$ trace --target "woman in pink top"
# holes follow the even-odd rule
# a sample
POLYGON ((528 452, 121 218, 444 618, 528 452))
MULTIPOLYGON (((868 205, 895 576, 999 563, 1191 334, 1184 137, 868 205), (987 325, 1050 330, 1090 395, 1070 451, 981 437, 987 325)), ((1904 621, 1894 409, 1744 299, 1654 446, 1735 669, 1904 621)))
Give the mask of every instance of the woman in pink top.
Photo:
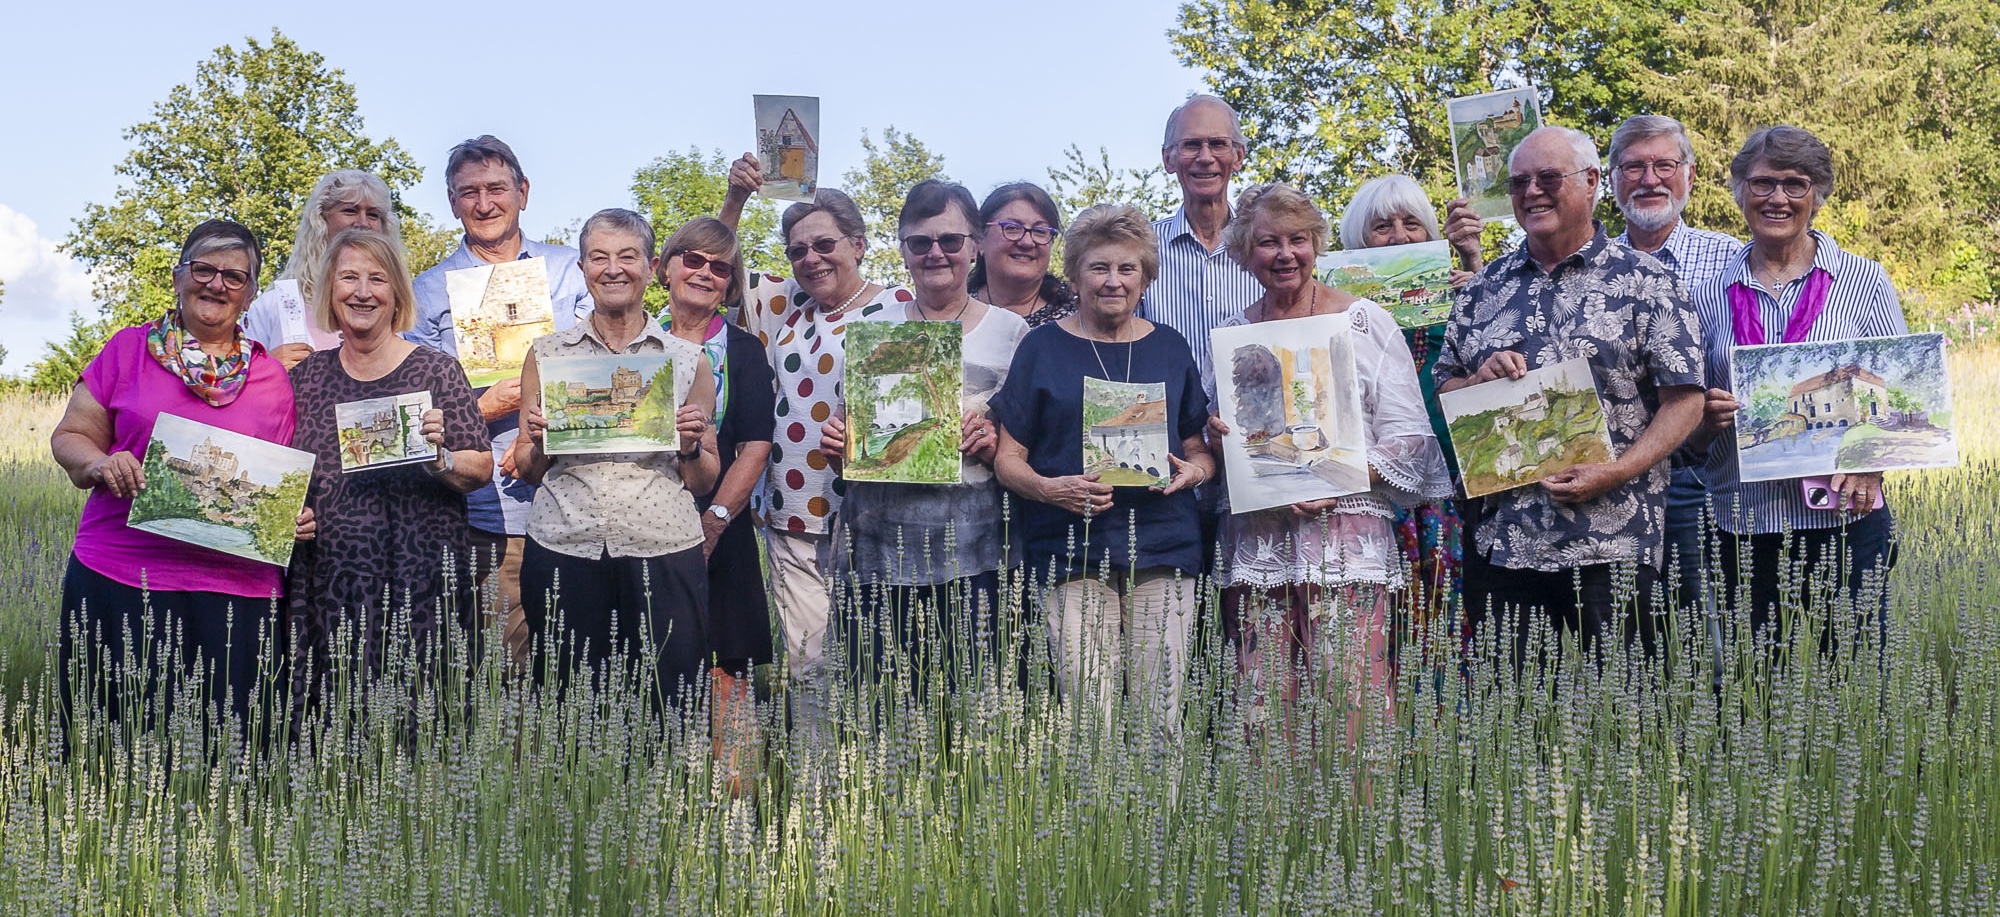
MULTIPOLYGON (((123 655, 125 630, 150 638, 178 631, 176 668, 201 660, 216 698, 226 683, 237 714, 246 715, 258 658, 260 625, 273 620, 285 569, 132 528, 125 523, 135 494, 147 486, 142 464, 158 415, 169 414, 283 445, 291 441, 294 424, 293 393, 285 371, 261 346, 242 338, 237 325, 260 267, 260 250, 250 230, 232 221, 210 220, 189 233, 174 269, 176 304, 158 320, 117 332, 86 369, 51 440, 53 456, 79 488, 90 489, 64 581, 61 668, 67 700, 72 658, 81 642, 92 684, 103 684, 123 655)), ((298 517, 298 538, 311 538, 314 530, 309 510, 298 517)), ((99 699, 116 717, 118 697, 99 699)))

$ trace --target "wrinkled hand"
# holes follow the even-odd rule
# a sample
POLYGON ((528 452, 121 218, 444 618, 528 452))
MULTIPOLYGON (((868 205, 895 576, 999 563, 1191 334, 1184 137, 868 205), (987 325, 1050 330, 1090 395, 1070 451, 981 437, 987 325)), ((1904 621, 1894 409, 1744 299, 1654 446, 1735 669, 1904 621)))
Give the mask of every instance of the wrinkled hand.
POLYGON ((997 431, 992 421, 978 412, 968 411, 963 414, 961 424, 962 439, 960 449, 963 455, 990 466, 996 453, 999 441, 997 431))
POLYGON ((1477 272, 1452 269, 1449 276, 1449 283, 1453 290, 1461 289, 1479 276, 1477 272))
POLYGON ((1155 486, 1148 489, 1161 494, 1172 494, 1198 486, 1207 482, 1211 476, 1209 471, 1198 463, 1175 456, 1169 453, 1170 475, 1168 484, 1164 486, 1155 486))
POLYGON ((270 355, 279 361, 288 373, 314 351, 311 345, 306 343, 290 343, 280 345, 269 350, 270 355))
POLYGON ((689 404, 680 406, 676 413, 677 431, 679 435, 680 451, 685 454, 696 450, 709 430, 709 418, 706 411, 696 405, 689 404))
POLYGON ((442 447, 444 440, 444 426, 442 409, 432 408, 422 414, 420 431, 424 439, 432 445, 442 447))
POLYGON ((1491 356, 1480 366, 1470 381, 1477 384, 1505 378, 1517 380, 1524 377, 1528 369, 1525 359, 1520 353, 1509 351, 1502 351, 1491 356))
POLYGON ((1205 427, 1208 439, 1212 442, 1220 442, 1229 435, 1231 428, 1216 414, 1210 414, 1205 427))
POLYGON ((705 562, 711 557, 714 549, 721 535, 726 529, 729 523, 705 511, 701 514, 703 534, 702 555, 705 562))
POLYGON ((520 381, 518 377, 497 381, 478 398, 478 405, 484 419, 489 422, 518 412, 521 406, 521 388, 520 381))
POLYGON ((1042 502, 1085 517, 1103 513, 1111 509, 1114 490, 1112 486, 1100 482, 1099 475, 1094 474, 1067 476, 1045 479, 1042 502))
POLYGON ((1485 221, 1475 213, 1469 201, 1463 197, 1448 202, 1446 206, 1447 218, 1444 233, 1452 248, 1460 254, 1462 263, 1468 271, 1476 272, 1483 261, 1481 239, 1485 221))
POLYGON ((1331 498, 1305 501, 1292 504, 1292 509, 1295 515, 1302 517, 1316 517, 1325 511, 1332 509, 1338 503, 1338 498, 1331 498))
POLYGON ((529 406, 526 412, 527 422, 524 431, 525 439, 537 445, 545 445, 545 438, 548 425, 542 406, 529 406))
POLYGON ((1712 388, 1706 391, 1704 410, 1704 420, 1711 430, 1720 433, 1733 429, 1740 403, 1729 390, 1712 388))
POLYGON ((91 476, 99 483, 107 487, 115 497, 129 498, 145 488, 145 476, 140 462, 128 451, 119 451, 106 456, 91 467, 91 476))
POLYGON ((313 540, 316 536, 316 520, 312 507, 303 507, 295 519, 295 541, 306 541, 313 540))
POLYGON ((823 423, 819 448, 824 457, 837 465, 844 460, 846 451, 846 431, 843 414, 836 413, 823 423))
POLYGON ((510 477, 518 477, 518 471, 522 458, 538 443, 526 438, 517 438, 514 442, 502 455, 498 468, 501 474, 510 477))
POLYGON ((1629 480, 1611 463, 1590 463, 1575 466, 1550 477, 1540 483, 1555 501, 1563 503, 1581 503, 1596 499, 1629 480))
POLYGON ((728 175, 728 195, 745 199, 760 190, 764 181, 760 161, 754 154, 746 152, 731 165, 728 175))
POLYGON ((1875 508, 1877 498, 1882 494, 1883 476, 1881 472, 1837 474, 1832 476, 1829 483, 1838 496, 1835 502, 1835 508, 1844 512, 1857 515, 1866 514, 1875 508))

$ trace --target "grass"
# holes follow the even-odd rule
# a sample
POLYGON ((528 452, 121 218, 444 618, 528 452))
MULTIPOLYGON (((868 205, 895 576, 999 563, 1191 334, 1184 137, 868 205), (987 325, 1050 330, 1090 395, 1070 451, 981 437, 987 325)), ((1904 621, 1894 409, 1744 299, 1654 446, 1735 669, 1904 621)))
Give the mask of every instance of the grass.
MULTIPOLYGON (((2000 904, 2000 536, 1990 508, 2000 505, 2000 375, 1962 353, 1954 358, 1966 467, 1891 476, 1903 537, 1886 667, 1805 652, 1776 669, 1742 639, 1732 639, 1721 692, 1711 691, 1705 644, 1673 644, 1663 666, 1613 656, 1602 675, 1570 654, 1547 683, 1518 679, 1490 645, 1476 649, 1466 680, 1428 667, 1421 640, 1405 643, 1394 721, 1346 743, 1347 699, 1336 692, 1302 703, 1288 729, 1254 715, 1221 646, 1209 639, 1197 651, 1179 735, 1158 730, 1141 704, 1120 705, 1109 720, 1053 697, 1044 678, 1016 687, 1017 659, 941 677, 835 683, 828 728, 784 731, 781 698, 756 707, 767 763, 741 796, 711 760, 704 709, 653 719, 630 685, 578 686, 562 699, 523 688, 492 659, 468 670, 456 645, 425 661, 400 653, 366 691, 343 681, 323 722, 259 721, 255 730, 301 738, 242 745, 186 715, 144 730, 86 717, 62 729, 43 675, 60 566, 79 496, 39 458, 0 464, 9 499, 0 539, 42 539, 39 555, 7 548, 0 636, 8 694, 0 700, 0 910, 7 913, 894 914, 1992 914, 2000 904)), ((1042 672, 1043 643, 1002 635, 996 643, 1042 672)), ((36 411, 9 403, 0 418, 20 430, 36 411)))

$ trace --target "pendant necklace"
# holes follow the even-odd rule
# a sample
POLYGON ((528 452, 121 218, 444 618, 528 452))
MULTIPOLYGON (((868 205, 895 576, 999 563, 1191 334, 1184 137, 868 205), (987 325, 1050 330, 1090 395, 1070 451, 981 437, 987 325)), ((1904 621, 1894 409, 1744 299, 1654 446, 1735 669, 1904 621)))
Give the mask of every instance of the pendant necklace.
MULTIPOLYGON (((1104 379, 1110 381, 1110 374, 1098 348, 1096 339, 1087 337, 1086 341, 1090 343, 1092 351, 1098 362, 1104 379)), ((1129 385, 1132 367, 1132 348, 1128 342, 1127 357, 1127 365, 1123 381, 1129 385)), ((1079 317, 1079 328, 1083 327, 1083 323, 1079 317)), ((1120 343, 1114 339, 1110 343, 1120 343)))

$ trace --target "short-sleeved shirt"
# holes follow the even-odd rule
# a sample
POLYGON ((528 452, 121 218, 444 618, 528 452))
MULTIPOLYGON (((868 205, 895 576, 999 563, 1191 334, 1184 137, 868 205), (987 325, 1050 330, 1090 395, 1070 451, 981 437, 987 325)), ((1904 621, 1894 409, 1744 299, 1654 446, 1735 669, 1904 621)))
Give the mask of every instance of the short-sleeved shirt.
MULTIPOLYGON (((535 485, 501 473, 499 464, 518 436, 518 416, 510 413, 487 423, 494 459, 493 484, 467 495, 468 519, 472 527, 494 534, 519 535, 524 534, 529 510, 535 495, 535 485)), ((416 327, 402 335, 405 339, 458 356, 446 276, 449 272, 486 265, 462 241, 457 251, 413 280, 418 306, 416 327)), ((554 329, 559 333, 586 319, 595 307, 581 272, 578 251, 567 246, 547 244, 524 238, 518 259, 544 257, 550 290, 554 329)))
POLYGON ((1137 315, 1175 330, 1187 343, 1205 386, 1213 387, 1210 332, 1228 319, 1241 316, 1245 309, 1264 295, 1262 283, 1236 262, 1221 243, 1211 250, 1194 233, 1182 207, 1171 216, 1153 223, 1159 251, 1159 275, 1144 293, 1137 315))
MULTIPOLYGON (((678 453, 671 451, 553 455, 528 517, 526 535, 542 546, 561 554, 594 560, 604 557, 656 557, 698 547, 704 539, 695 500, 682 483, 678 453)), ((583 321, 569 329, 538 338, 532 346, 538 363, 555 357, 667 353, 676 360, 698 362, 703 355, 702 347, 670 335, 653 322, 646 322, 638 339, 615 351, 598 336, 591 322, 583 321)), ((675 372, 675 404, 685 404, 693 383, 693 374, 675 372)))
MULTIPOLYGON (((1460 291, 1435 370, 1438 383, 1472 374, 1490 357, 1505 350, 1521 354, 1531 370, 1582 357, 1589 360, 1616 454, 1636 444, 1657 413, 1659 388, 1704 385, 1699 326, 1681 282, 1656 259, 1608 238, 1600 226, 1587 244, 1545 273, 1524 246, 1497 259, 1460 291)), ((1483 498, 1474 544, 1499 567, 1552 571, 1597 564, 1641 562, 1659 567, 1669 466, 1664 460, 1598 498, 1581 504, 1557 504, 1542 486, 1525 486, 1483 498)))
MULTIPOLYGON (((146 348, 151 324, 123 329, 111 338, 82 374, 82 384, 106 411, 113 429, 106 453, 127 452, 143 462, 157 417, 163 412, 285 446, 292 441, 295 422, 294 392, 282 365, 251 340, 243 343, 252 350, 248 377, 237 398, 225 407, 214 407, 190 390, 180 376, 162 367, 146 348)), ((283 568, 189 544, 126 525, 132 499, 116 497, 101 483, 90 490, 80 519, 73 550, 77 560, 92 571, 125 585, 167 591, 207 592, 269 600, 282 590, 283 568)))
MULTIPOLYGON (((1829 341, 1908 334, 1895 288, 1881 264, 1840 249, 1830 236, 1816 229, 1809 231, 1818 244, 1812 268, 1827 270, 1833 279, 1822 311, 1802 341, 1829 341)), ((1767 534, 1793 529, 1835 528, 1846 521, 1837 511, 1812 509, 1805 506, 1803 489, 1796 479, 1739 483, 1738 453, 1733 435, 1713 439, 1706 468, 1711 502, 1719 527, 1732 534, 1767 534)), ((1693 291, 1692 302, 1701 319, 1707 372, 1712 386, 1730 388, 1729 355, 1734 345, 1733 317, 1726 292, 1730 284, 1743 281, 1755 292, 1768 342, 1777 343, 1803 291, 1805 274, 1773 293, 1746 267, 1750 246, 1744 245, 1722 274, 1693 291)))
POLYGON ((317 351, 337 347, 341 341, 340 332, 320 328, 309 303, 305 301, 298 280, 291 278, 281 278, 256 298, 247 309, 242 321, 244 336, 261 344, 268 350, 288 343, 287 339, 302 331, 307 344, 317 351), (295 308, 302 314, 287 315, 295 308))
POLYGON ((752 273, 745 295, 741 323, 764 343, 778 384, 775 424, 764 495, 765 524, 780 531, 819 535, 829 534, 846 487, 819 449, 822 426, 840 406, 837 390, 845 367, 843 336, 851 317, 872 315, 915 298, 906 288, 887 287, 866 303, 833 315, 799 288, 794 280, 752 273))
MULTIPOLYGON (((1096 342, 1074 335, 1057 323, 1031 330, 1018 347, 1006 382, 991 403, 993 417, 1027 449, 1029 466, 1038 474, 1050 478, 1083 473, 1083 381, 1086 376, 1133 383, 1164 383, 1171 453, 1185 458, 1182 440, 1204 429, 1209 403, 1186 340, 1166 325, 1156 325, 1143 337, 1127 343, 1096 342)), ((1111 510, 1089 520, 1069 510, 1020 497, 1014 501, 1018 529, 1032 576, 1092 573, 1108 562, 1115 569, 1171 566, 1191 576, 1201 572, 1202 552, 1197 506, 1192 492, 1161 495, 1143 487, 1117 487, 1111 510)))

